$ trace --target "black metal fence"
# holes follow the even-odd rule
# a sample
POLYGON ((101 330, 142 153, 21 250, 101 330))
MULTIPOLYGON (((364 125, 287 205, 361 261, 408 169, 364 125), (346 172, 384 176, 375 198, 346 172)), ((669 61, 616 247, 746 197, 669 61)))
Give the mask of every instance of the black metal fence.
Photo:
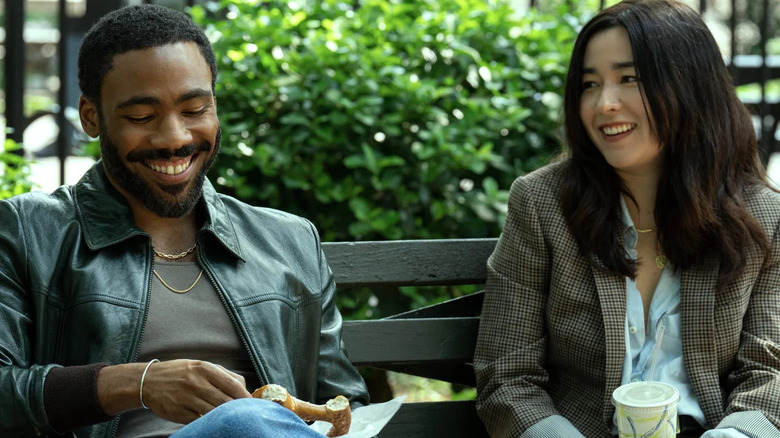
MULTIPOLYGON (((57 2, 58 29, 60 37, 57 43, 57 74, 59 82, 55 105, 48 110, 29 115, 24 113, 26 49, 28 45, 24 38, 25 4, 30 0, 4 0, 4 23, 5 39, 2 43, 5 52, 4 67, 5 115, 9 138, 22 143, 24 130, 40 116, 54 116, 59 127, 56 141, 45 152, 60 158, 60 181, 65 182, 65 158, 74 154, 79 142, 78 129, 66 115, 68 108, 72 109, 79 97, 75 61, 81 39, 86 30, 102 15, 129 2, 138 4, 139 0, 84 0, 86 7, 82 16, 73 17, 69 13, 66 0, 51 0, 57 2)), ((731 12, 726 21, 730 44, 726 60, 730 67, 736 86, 753 86, 754 92, 740 95, 755 115, 756 129, 765 163, 772 152, 780 152, 780 140, 776 137, 780 117, 780 55, 771 55, 769 49, 771 39, 780 40, 777 26, 780 4, 780 0, 698 0, 698 10, 705 14, 716 5, 729 7, 731 12), (740 43, 745 25, 757 31, 758 39, 747 44, 740 43), (774 93, 769 93, 769 84, 775 81, 774 93)), ((573 10, 578 2, 571 0, 527 0, 524 6, 543 8, 552 4, 568 4, 573 10)), ((209 0, 143 0, 142 3, 154 3, 183 8, 209 0)), ((602 8, 616 2, 601 0, 596 4, 602 8)), ((520 5, 524 0, 516 0, 520 5)))

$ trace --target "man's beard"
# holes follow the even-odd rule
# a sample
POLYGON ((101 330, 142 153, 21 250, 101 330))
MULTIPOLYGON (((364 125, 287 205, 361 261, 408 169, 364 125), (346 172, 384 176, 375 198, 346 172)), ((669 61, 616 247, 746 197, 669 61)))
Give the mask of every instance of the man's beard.
MULTIPOLYGON (((172 199, 159 196, 151 186, 138 175, 129 169, 119 156, 118 146, 101 126, 100 131, 100 146, 102 158, 106 170, 114 182, 130 194, 135 197, 149 210, 161 217, 174 218, 182 217, 190 213, 202 196, 202 189, 207 173, 215 159, 221 143, 221 128, 217 131, 212 153, 194 178, 188 192, 183 196, 172 199)), ((166 149, 154 149, 139 151, 132 151, 127 154, 127 161, 143 163, 148 160, 159 159, 169 159, 175 157, 186 157, 196 153, 206 153, 212 150, 211 146, 206 140, 196 143, 191 143, 173 151, 166 149)), ((179 195, 185 190, 188 182, 172 185, 157 185, 158 188, 174 196, 179 195)))

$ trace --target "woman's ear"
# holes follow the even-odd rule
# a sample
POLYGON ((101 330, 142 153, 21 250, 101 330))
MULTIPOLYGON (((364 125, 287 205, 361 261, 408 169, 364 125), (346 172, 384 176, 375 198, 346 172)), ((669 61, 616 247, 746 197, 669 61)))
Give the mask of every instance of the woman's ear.
POLYGON ((82 128, 90 137, 94 138, 98 137, 100 130, 100 120, 98 107, 89 99, 82 95, 79 100, 79 114, 82 128))

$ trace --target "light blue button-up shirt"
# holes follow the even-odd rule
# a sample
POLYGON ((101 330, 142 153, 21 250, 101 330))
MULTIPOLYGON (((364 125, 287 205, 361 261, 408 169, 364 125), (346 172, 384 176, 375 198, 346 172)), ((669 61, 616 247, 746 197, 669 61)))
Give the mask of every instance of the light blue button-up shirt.
MULTIPOLYGON (((652 298, 648 315, 647 328, 644 321, 644 307, 641 295, 634 280, 626 277, 626 322, 625 327, 626 355, 624 359, 621 383, 625 384, 630 382, 656 380, 676 386, 681 396, 678 406, 678 415, 689 415, 708 428, 704 414, 700 407, 683 361, 680 314, 680 275, 672 269, 668 261, 662 273, 652 298), (652 366, 652 353, 659 342, 660 346, 653 376, 650 375, 652 366), (657 334, 662 336, 656 339, 657 334)), ((630 258, 637 260, 636 244, 638 236, 624 202, 622 202, 622 219, 625 226, 624 236, 625 248, 630 258)), ((616 426, 612 430, 617 433, 616 426)))
MULTIPOLYGON (((626 351, 623 366, 621 383, 655 380, 664 382, 675 386, 681 395, 677 410, 679 415, 689 415, 706 428, 710 427, 699 404, 683 360, 680 307, 681 293, 680 274, 667 262, 656 287, 650 303, 646 328, 644 318, 644 306, 641 295, 634 280, 626 277, 626 316, 625 331, 626 351), (658 356, 653 366, 653 352, 656 348, 659 343, 658 356)), ((637 260, 636 246, 638 235, 625 203, 621 197, 621 216, 624 227, 624 239, 625 249, 630 258, 637 260)), ((718 429, 718 436, 726 438, 748 438, 736 429, 718 429)), ((616 421, 613 419, 613 433, 617 433, 616 421)))

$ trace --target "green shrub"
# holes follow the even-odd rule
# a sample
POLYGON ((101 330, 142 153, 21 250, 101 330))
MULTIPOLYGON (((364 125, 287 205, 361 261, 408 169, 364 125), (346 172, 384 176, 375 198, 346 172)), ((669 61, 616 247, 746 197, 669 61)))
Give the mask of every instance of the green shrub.
POLYGON ((33 188, 33 184, 30 180, 30 170, 29 163, 24 160, 23 156, 16 153, 22 148, 12 140, 6 139, 4 144, 0 149, 0 199, 5 199, 29 191, 33 188))
MULTIPOLYGON (((505 215, 508 190, 515 177, 540 166, 560 151, 559 114, 566 67, 579 23, 562 5, 553 15, 532 11, 517 17, 507 0, 365 0, 356 5, 336 0, 271 1, 225 0, 190 10, 211 37, 218 60, 217 101, 223 129, 223 148, 209 176, 218 188, 248 202, 289 211, 312 219, 326 241, 485 237, 498 237, 505 215)), ((422 306, 475 290, 471 288, 448 289, 407 287, 400 290, 341 291, 338 305, 347 318, 378 317, 422 306)))
POLYGON ((557 128, 564 74, 577 23, 574 17, 531 12, 521 17, 514 16, 508 1, 462 0, 365 0, 357 6, 336 0, 262 2, 227 0, 192 9, 191 13, 212 37, 220 69, 217 92, 223 131, 223 149, 210 175, 219 189, 254 204, 274 207, 307 216, 318 226, 325 240, 379 240, 383 239, 498 236, 503 218, 508 187, 516 176, 540 166, 560 150, 557 128))

